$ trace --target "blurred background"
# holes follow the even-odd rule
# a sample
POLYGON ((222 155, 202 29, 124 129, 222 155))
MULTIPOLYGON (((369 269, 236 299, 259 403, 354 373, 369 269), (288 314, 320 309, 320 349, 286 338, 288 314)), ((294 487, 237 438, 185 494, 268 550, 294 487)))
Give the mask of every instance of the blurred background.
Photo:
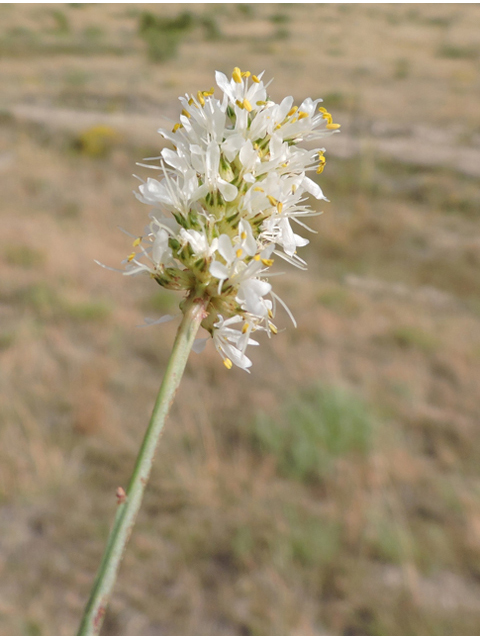
POLYGON ((103 632, 108 635, 263 634, 478 634, 480 630, 480 242, 478 234, 480 195, 480 6, 471 4, 229 4, 71 4, 0 4, 0 213, 1 217, 0 346, 0 628, 1 634, 75 634, 116 508, 115 491, 128 481, 173 341, 176 323, 140 329, 143 319, 173 312, 180 299, 146 278, 127 279, 97 266, 94 259, 118 268, 132 243, 117 227, 142 233, 149 210, 132 196, 139 176, 154 175, 134 163, 159 153, 163 141, 155 130, 177 119, 178 95, 212 87, 215 68, 230 74, 235 65, 273 78, 272 98, 319 96, 343 131, 325 141, 327 166, 319 181, 330 202, 313 222, 318 233, 302 251, 310 266, 306 274, 288 266, 275 285, 298 319, 297 331, 284 314, 278 324, 287 330, 252 351, 252 374, 224 368, 211 343, 202 355, 192 355, 164 436, 144 504, 120 574, 103 632))

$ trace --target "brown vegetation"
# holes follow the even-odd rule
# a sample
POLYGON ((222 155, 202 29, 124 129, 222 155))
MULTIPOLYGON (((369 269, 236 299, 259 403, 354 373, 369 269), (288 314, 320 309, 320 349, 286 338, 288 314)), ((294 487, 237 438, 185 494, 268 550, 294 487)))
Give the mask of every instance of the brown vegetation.
POLYGON ((144 317, 171 313, 179 299, 160 291, 149 278, 128 279, 98 267, 93 259, 117 267, 131 245, 117 227, 140 233, 149 210, 133 198, 135 161, 158 152, 161 141, 154 131, 177 112, 176 95, 211 86, 215 68, 228 72, 236 65, 275 77, 274 95, 321 96, 342 126, 342 134, 328 141, 322 185, 331 202, 314 224, 318 232, 304 252, 310 267, 306 275, 288 267, 279 288, 299 322, 256 348, 252 374, 226 370, 211 345, 202 355, 192 355, 160 449, 146 499, 126 556, 103 632, 110 635, 217 634, 477 634, 480 627, 480 408, 480 270, 478 173, 480 165, 479 58, 480 8, 476 5, 125 5, 0 5, 0 182, 1 186, 0 379, 0 631, 4 634, 74 634, 116 509, 116 488, 126 486, 176 331, 174 323, 139 329, 144 317))

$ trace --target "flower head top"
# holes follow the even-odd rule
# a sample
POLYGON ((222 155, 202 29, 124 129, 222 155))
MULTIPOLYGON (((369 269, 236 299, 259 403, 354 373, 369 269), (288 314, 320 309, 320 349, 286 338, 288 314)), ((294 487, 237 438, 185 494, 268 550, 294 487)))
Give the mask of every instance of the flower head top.
POLYGON ((158 130, 173 148, 164 148, 159 156, 160 176, 142 183, 137 194, 139 200, 153 207, 144 235, 135 239, 132 252, 125 261, 125 275, 147 272, 165 288, 188 291, 200 290, 209 302, 202 326, 210 333, 226 367, 231 369, 232 363, 246 370, 252 365, 245 353, 248 346, 258 344, 250 335, 260 329, 271 335, 278 332, 273 322, 277 300, 282 304, 267 278, 276 255, 299 267, 305 269, 305 263, 297 254, 297 249, 309 242, 293 230, 292 222, 309 229, 300 219, 315 214, 306 203, 309 195, 319 200, 326 199, 317 183, 305 175, 312 170, 320 175, 325 165, 324 148, 308 149, 300 146, 300 142, 315 140, 332 134, 339 128, 325 108, 318 106, 321 101, 308 98, 296 107, 292 97, 287 97, 278 104, 271 100, 261 74, 256 76, 235 68, 230 79, 220 72, 216 72, 216 83, 222 94, 218 99, 213 88, 180 98, 183 110, 173 130, 158 130))

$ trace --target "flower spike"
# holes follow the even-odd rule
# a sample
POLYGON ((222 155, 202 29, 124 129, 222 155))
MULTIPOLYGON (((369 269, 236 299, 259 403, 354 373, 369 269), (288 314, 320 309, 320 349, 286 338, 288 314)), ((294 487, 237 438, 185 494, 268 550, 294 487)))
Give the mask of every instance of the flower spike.
POLYGON ((320 175, 325 167, 324 149, 300 146, 303 141, 314 141, 333 134, 339 127, 325 107, 318 106, 321 100, 306 99, 297 107, 290 96, 276 104, 270 97, 262 73, 254 75, 235 66, 230 78, 216 71, 216 83, 223 95, 216 99, 214 87, 207 91, 200 90, 181 98, 181 115, 172 130, 159 129, 159 133, 174 147, 162 149, 158 176, 139 185, 138 199, 153 208, 147 229, 133 241, 133 250, 124 262, 124 275, 149 274, 164 288, 185 291, 202 290, 208 303, 202 325, 210 334, 227 370, 235 366, 248 370, 252 363, 245 354, 247 346, 259 344, 249 336, 256 331, 265 331, 269 337, 277 333, 277 327, 272 321, 278 300, 294 321, 290 311, 274 292, 268 279, 275 254, 301 269, 306 269, 306 262, 297 255, 297 250, 309 241, 294 231, 294 224, 310 230, 300 219, 316 214, 306 202, 310 196, 318 200, 327 200, 317 182, 307 177, 308 171, 320 175))

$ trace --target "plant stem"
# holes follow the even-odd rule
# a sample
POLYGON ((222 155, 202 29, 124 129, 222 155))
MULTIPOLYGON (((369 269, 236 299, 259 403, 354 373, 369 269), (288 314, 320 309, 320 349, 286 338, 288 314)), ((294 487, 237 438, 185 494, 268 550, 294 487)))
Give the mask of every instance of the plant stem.
POLYGON ((77 635, 98 635, 104 618, 110 595, 113 589, 119 567, 135 522, 141 504, 160 436, 169 410, 182 377, 190 351, 201 322, 204 317, 207 301, 201 292, 192 292, 185 303, 183 319, 178 329, 173 348, 146 433, 138 455, 126 495, 121 491, 116 492, 119 505, 102 560, 77 635))

